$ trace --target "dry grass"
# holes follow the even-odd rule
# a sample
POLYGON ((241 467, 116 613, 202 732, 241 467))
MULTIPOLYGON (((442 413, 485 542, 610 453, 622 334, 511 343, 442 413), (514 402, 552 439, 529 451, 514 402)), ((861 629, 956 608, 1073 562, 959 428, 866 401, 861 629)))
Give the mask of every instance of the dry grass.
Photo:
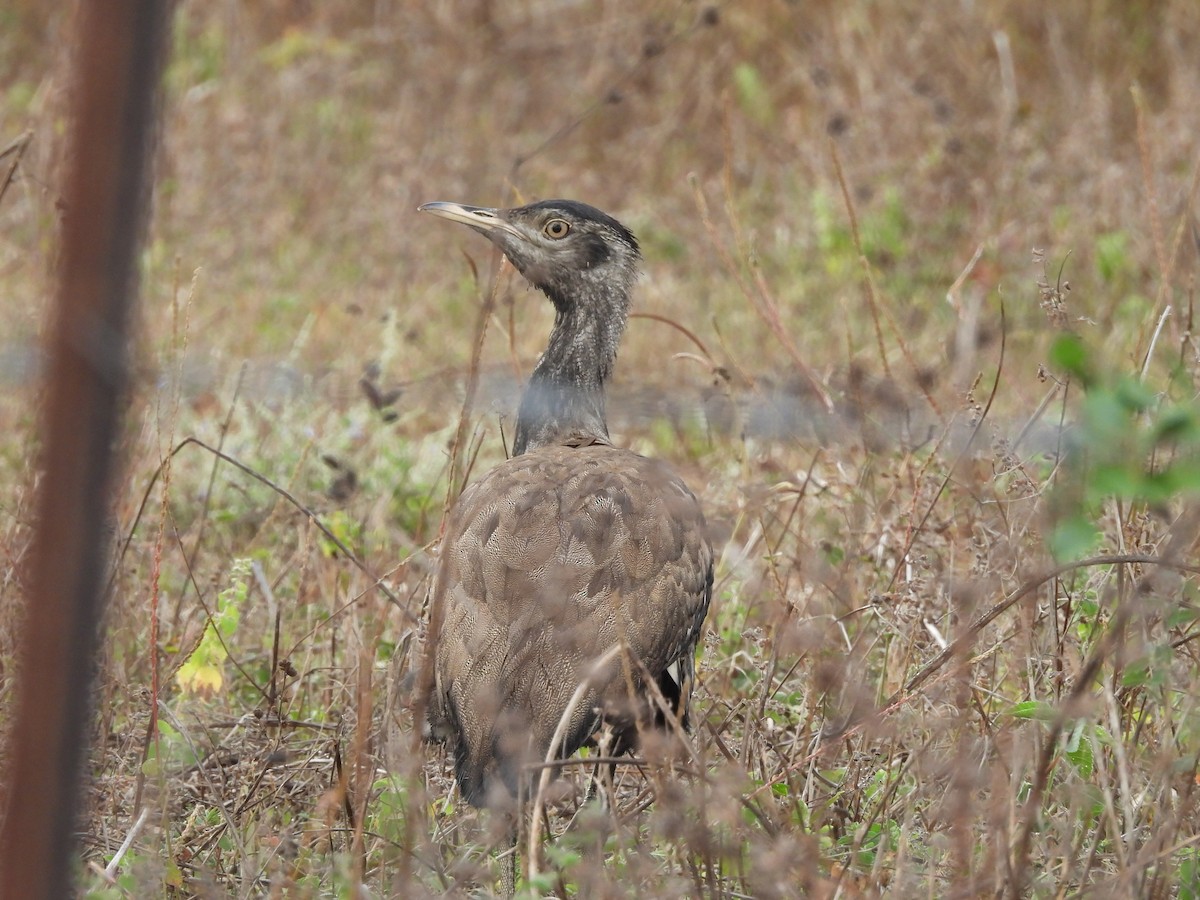
MULTIPOLYGON (((576 196, 616 213, 643 238, 647 273, 612 390, 613 428, 628 446, 673 459, 704 499, 721 559, 704 646, 691 751, 673 761, 649 747, 642 767, 623 767, 615 815, 578 805, 583 766, 564 766, 537 892, 581 896, 1200 896, 1197 613, 1195 433, 1161 433, 1164 415, 1193 400, 1199 368, 1193 331, 1200 28, 1191 0, 739 3, 230 3, 180 3, 167 91, 153 225, 144 258, 138 373, 123 434, 124 472, 113 509, 113 577, 99 678, 79 884, 94 897, 398 895, 496 890, 489 823, 457 802, 443 755, 417 741, 403 695, 433 564, 468 367, 497 266, 482 241, 417 219, 417 203, 438 198, 499 205, 544 196, 576 196), (1067 332, 1079 333, 1085 362, 1073 366, 1067 332), (1148 462, 1175 481, 1139 482, 1148 462)), ((0 16, 0 147, 29 129, 34 136, 0 205, 0 434, 0 721, 7 724, 36 458, 35 341, 52 288, 67 64, 62 15, 21 2, 0 16)), ((549 306, 501 274, 482 344, 479 392, 455 466, 469 474, 501 459, 504 417, 549 328, 549 306)))

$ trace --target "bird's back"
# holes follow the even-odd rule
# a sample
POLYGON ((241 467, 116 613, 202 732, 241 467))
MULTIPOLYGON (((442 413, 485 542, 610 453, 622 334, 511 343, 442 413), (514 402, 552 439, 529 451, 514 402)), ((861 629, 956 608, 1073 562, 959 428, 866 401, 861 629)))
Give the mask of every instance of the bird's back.
MULTIPOLYGON (((434 730, 454 746, 458 782, 468 802, 483 806, 497 789, 513 794, 522 764, 543 759, 571 697, 601 655, 622 642, 657 681, 676 663, 690 676, 695 648, 711 596, 712 554, 698 500, 666 464, 628 451, 597 444, 589 447, 545 447, 500 464, 462 494, 449 521, 434 598, 435 614, 441 619, 435 652, 436 684, 431 712, 434 730)), ((624 667, 617 661, 591 680, 593 687, 573 711, 559 756, 569 756, 591 736, 602 718, 615 724, 628 746, 639 711, 640 668, 632 666, 634 697, 624 667)), ((685 712, 691 677, 680 687, 679 706, 685 712)))

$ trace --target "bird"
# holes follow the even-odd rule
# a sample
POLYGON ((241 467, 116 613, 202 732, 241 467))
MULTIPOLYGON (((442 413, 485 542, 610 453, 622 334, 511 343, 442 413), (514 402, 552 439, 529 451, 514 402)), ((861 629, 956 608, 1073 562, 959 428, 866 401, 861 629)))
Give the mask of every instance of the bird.
POLYGON ((714 557, 700 501, 668 463, 614 446, 606 422, 605 392, 626 324, 642 254, 633 232, 609 215, 578 200, 546 200, 505 210, 438 201, 421 205, 419 210, 472 228, 495 244, 524 278, 548 298, 555 312, 547 347, 532 371, 519 404, 511 456, 463 490, 447 519, 432 595, 424 659, 428 732, 452 748, 457 786, 472 807, 514 808, 523 775, 551 753, 566 759, 604 730, 611 756, 637 749, 639 727, 652 723, 669 728, 650 683, 654 681, 680 726, 688 727, 696 651, 712 596, 714 557))

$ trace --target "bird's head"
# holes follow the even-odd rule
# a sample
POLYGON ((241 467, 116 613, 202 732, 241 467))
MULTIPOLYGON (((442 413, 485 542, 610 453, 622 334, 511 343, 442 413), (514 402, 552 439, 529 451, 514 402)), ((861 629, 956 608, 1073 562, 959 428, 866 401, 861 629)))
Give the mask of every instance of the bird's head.
POLYGON ((568 200, 547 200, 511 209, 482 208, 449 202, 433 202, 422 205, 419 209, 471 227, 496 244, 527 280, 546 294, 561 312, 571 312, 576 304, 600 298, 618 298, 624 308, 615 311, 623 318, 637 273, 640 252, 636 238, 624 225, 605 213, 584 203, 568 200))

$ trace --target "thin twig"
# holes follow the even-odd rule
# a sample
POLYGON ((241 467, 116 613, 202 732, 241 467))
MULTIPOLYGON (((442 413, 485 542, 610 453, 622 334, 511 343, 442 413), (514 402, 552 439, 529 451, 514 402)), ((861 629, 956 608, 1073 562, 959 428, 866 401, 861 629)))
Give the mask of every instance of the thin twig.
POLYGON ((117 874, 123 859, 147 821, 150 810, 148 806, 144 806, 118 849, 108 864, 104 869, 103 874, 105 878, 110 884, 115 883, 117 874))
POLYGON ((830 146, 837 176, 852 229, 852 237, 863 273, 864 281, 876 334, 882 366, 888 378, 892 377, 888 364, 879 319, 880 313, 885 318, 924 398, 939 419, 943 418, 939 404, 930 392, 922 373, 901 330, 886 306, 879 302, 871 267, 862 243, 855 209, 835 143, 831 139, 830 146))
POLYGON ((1145 355, 1139 376, 1139 380, 1144 381, 1148 372, 1154 350, 1164 325, 1172 311, 1172 307, 1168 304, 1162 311, 1160 315, 1149 346, 1145 355))
POLYGON ((929 518, 958 467, 959 462, 970 452, 997 395, 1004 367, 1007 333, 1005 307, 1001 302, 1001 343, 996 377, 987 401, 976 422, 969 437, 955 461, 947 470, 946 474, 934 495, 925 513, 914 529, 910 533, 903 551, 897 560, 887 590, 892 589, 917 538, 929 518))
POLYGON ((754 276, 754 289, 745 281, 737 264, 719 234, 710 212, 707 200, 696 176, 690 176, 690 181, 702 223, 713 247, 727 272, 734 280, 740 291, 785 350, 795 366, 819 400, 827 414, 834 411, 833 401, 828 391, 801 353, 784 323, 777 303, 768 288, 756 263, 750 260, 749 266, 754 276))
MULTIPOLYGON (((608 666, 624 649, 623 644, 616 644, 598 658, 587 675, 576 688, 561 715, 543 762, 551 763, 557 755, 576 709, 588 692, 593 689, 597 680, 608 666)), ((540 867, 541 813, 545 803, 545 793, 550 783, 552 770, 545 766, 541 771, 530 816, 530 831, 527 860, 530 878, 536 877, 540 867)))
MULTIPOLYGON (((419 624, 419 620, 377 575, 325 525, 313 510, 301 502, 289 491, 234 457, 219 450, 196 437, 190 436, 176 445, 168 456, 173 457, 192 444, 205 450, 271 489, 304 515, 341 553, 352 564, 372 581, 372 588, 378 589, 414 624, 419 624)), ((160 464, 151 477, 136 515, 120 551, 111 579, 115 580, 125 556, 132 542, 154 486, 163 474, 163 464, 160 464)))
POLYGON ((15 139, 0 152, 0 159, 13 154, 13 159, 0 183, 0 201, 1 203, 14 178, 26 150, 33 137, 33 130, 27 130, 15 139))
POLYGON ((1057 566, 1027 581, 1019 588, 991 607, 972 622, 963 635, 955 639, 949 646, 923 667, 895 694, 885 704, 885 708, 890 709, 903 702, 906 697, 914 692, 953 657, 975 641, 980 631, 1009 609, 1047 582, 1075 570, 1107 565, 1127 565, 1134 564, 1157 565, 1194 575, 1200 575, 1200 566, 1194 566, 1161 557, 1141 554, 1122 554, 1097 556, 1057 566))

